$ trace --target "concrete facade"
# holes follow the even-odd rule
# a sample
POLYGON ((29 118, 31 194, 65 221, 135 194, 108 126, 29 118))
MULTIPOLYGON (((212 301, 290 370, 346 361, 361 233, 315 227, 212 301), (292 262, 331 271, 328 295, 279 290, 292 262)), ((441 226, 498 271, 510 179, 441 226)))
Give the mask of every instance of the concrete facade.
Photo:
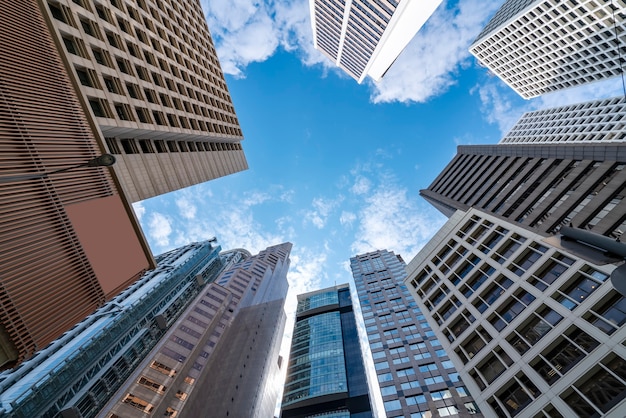
POLYGON ((442 343, 481 410, 486 416, 515 417, 593 416, 622 417, 626 402, 626 348, 621 344, 626 337, 626 299, 614 290, 608 278, 615 265, 596 265, 551 245, 547 238, 477 209, 458 211, 408 265, 405 282, 442 343))
POLYGON ((134 202, 246 169, 247 163, 240 143, 243 139, 239 124, 199 1, 109 0, 95 4, 86 0, 42 1, 41 7, 85 111, 94 122, 93 128, 106 140, 102 147, 117 157, 118 161, 114 168, 129 199, 134 202))
POLYGON ((500 78, 524 98, 531 98, 545 93, 621 75, 624 69, 620 67, 621 55, 617 45, 624 45, 626 38, 624 31, 626 27, 626 3, 622 0, 586 0, 576 1, 542 0, 507 0, 479 35, 470 48, 470 52, 486 67, 500 78))

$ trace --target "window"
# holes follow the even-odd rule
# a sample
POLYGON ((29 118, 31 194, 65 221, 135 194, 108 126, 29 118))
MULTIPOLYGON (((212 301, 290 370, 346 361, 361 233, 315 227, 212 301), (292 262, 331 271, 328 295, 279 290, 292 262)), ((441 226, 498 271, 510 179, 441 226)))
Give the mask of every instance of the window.
POLYGON ((105 108, 103 103, 98 99, 92 98, 88 98, 89 103, 92 110, 94 114, 94 116, 98 117, 102 117, 104 118, 108 117, 104 110, 105 108))
POLYGON ((408 380, 410 381, 401 383, 401 386, 402 390, 406 390, 405 391, 410 389, 421 388, 421 387, 418 381, 416 380, 408 380))
POLYGON ((553 295, 552 297, 558 301, 564 306, 571 310, 575 309, 580 304, 584 302, 590 294, 596 290, 602 284, 584 275, 579 273, 571 279, 563 286, 559 289, 559 293, 553 295))
POLYGON ((426 364, 419 366, 419 371, 422 373, 426 373, 430 371, 436 371, 438 368, 436 364, 434 363, 429 363, 427 364, 426 364))
POLYGON ((411 406, 412 405, 416 405, 422 403, 426 403, 426 397, 423 395, 416 395, 414 396, 408 396, 405 398, 407 405, 411 406))
POLYGON ((530 364, 542 377, 547 383, 552 384, 584 358, 589 353, 599 345, 596 340, 575 326, 572 326, 567 332, 539 356, 534 359, 530 364))
POLYGON ((587 403, 580 395, 581 394, 597 408, 606 413, 626 397, 626 361, 618 356, 605 358, 598 367, 574 384, 575 390, 569 395, 562 398, 576 411, 579 416, 599 416, 587 403))
POLYGON ((378 375, 378 379, 379 383, 388 382, 389 382, 393 381, 393 377, 391 373, 384 373, 378 375))
POLYGON ((503 373, 506 368, 502 363, 495 355, 491 354, 477 367, 478 370, 488 384, 490 384, 499 376, 503 373))
POLYGON ((387 386, 385 387, 381 387, 381 390, 382 396, 396 395, 397 393, 395 386, 387 386))
POLYGON ((401 409, 401 404, 399 400, 391 400, 393 401, 388 401, 384 402, 384 405, 385 411, 389 412, 390 411, 401 409))
POLYGON ((609 335, 615 332, 616 329, 626 323, 626 299, 613 291, 601 302, 595 305, 591 311, 585 315, 585 319, 601 330, 609 335))
POLYGON ((136 396, 129 392, 125 397, 122 402, 127 404, 135 408, 147 413, 151 412, 155 408, 151 404, 144 400, 136 396))
POLYGON ((401 369, 396 371, 397 376, 400 377, 406 377, 411 375, 415 375, 415 371, 411 368, 407 368, 405 369, 401 369))
POLYGON ((78 77, 81 84, 88 87, 94 87, 91 77, 88 70, 83 68, 76 68, 76 72, 78 77))
POLYGON ((455 406, 448 406, 441 408, 437 408, 438 414, 442 417, 447 416, 458 415, 459 411, 457 407, 455 406))
POLYGON ((164 393, 166 389, 166 387, 157 382, 143 376, 141 376, 138 381, 138 385, 139 384, 151 390, 160 394, 164 393))
POLYGON ((384 362, 376 363, 375 364, 375 368, 376 370, 387 369, 389 368, 389 365, 387 361, 382 361, 384 362))
POLYGON ((440 390, 442 391, 437 391, 431 392, 431 396, 433 400, 434 401, 446 399, 451 398, 452 396, 451 392, 448 390, 440 390))

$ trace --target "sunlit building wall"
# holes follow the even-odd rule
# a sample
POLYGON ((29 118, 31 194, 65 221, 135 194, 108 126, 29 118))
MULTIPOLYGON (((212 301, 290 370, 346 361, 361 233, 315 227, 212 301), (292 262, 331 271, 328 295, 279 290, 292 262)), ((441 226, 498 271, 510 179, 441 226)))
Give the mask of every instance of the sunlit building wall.
POLYGON ((626 113, 626 99, 621 96, 608 99, 598 100, 545 109, 524 113, 518 121, 499 143, 504 144, 539 144, 562 143, 575 143, 581 145, 602 142, 613 143, 626 141, 626 124, 624 120, 626 113))
POLYGON ((571 1, 549 0, 507 0, 489 22, 470 47, 470 51, 481 63, 505 82, 525 99, 562 89, 621 75, 623 71, 619 48, 626 43, 625 29, 626 3, 622 0, 587 0, 571 1))
POLYGON ((288 288, 287 277, 291 242, 266 248, 255 256, 245 256, 222 273, 217 280, 206 287, 175 322, 168 324, 169 330, 152 351, 134 371, 98 416, 110 418, 121 417, 168 416, 191 417, 263 417, 272 416, 278 399, 276 381, 281 365, 279 353, 285 322, 284 304, 288 288))
POLYGON ((467 417, 483 417, 461 380, 446 352, 404 284, 406 264, 400 256, 386 249, 355 256, 350 259, 351 268, 358 294, 365 325, 387 417, 402 417, 423 418, 452 416, 467 417))
POLYGON ((52 0, 41 2, 43 12, 84 108, 94 122, 94 127, 104 139, 106 150, 119 158, 114 168, 129 199, 134 202, 247 169, 247 164, 241 145, 243 137, 233 105, 200 4, 199 0, 107 0, 94 3, 86 0, 52 0))
POLYGON ((373 416, 369 390, 350 292, 350 287, 346 284, 299 295, 289 361, 281 408, 281 418, 297 418, 329 416, 336 418, 365 418, 373 416))
POLYGON ((608 278, 615 265, 596 265, 548 244, 549 239, 495 216, 476 209, 456 212, 407 267, 406 284, 455 365, 482 412, 487 416, 512 417, 622 417, 626 402, 626 347, 622 344, 626 339, 626 299, 613 288, 608 278))
POLYGON ((309 0, 314 42, 314 46, 345 72, 360 83, 369 75, 377 82, 381 79, 402 51, 440 4, 442 0, 409 1, 391 0, 309 0))

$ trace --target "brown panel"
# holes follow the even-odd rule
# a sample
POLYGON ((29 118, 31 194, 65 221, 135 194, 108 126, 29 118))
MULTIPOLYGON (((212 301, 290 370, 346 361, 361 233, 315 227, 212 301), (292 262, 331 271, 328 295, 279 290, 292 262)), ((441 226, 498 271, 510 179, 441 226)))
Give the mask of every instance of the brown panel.
POLYGON ((133 229, 130 221, 119 196, 115 195, 106 198, 94 199, 70 205, 65 208, 90 263, 94 270, 107 299, 114 296, 122 289, 133 283, 149 266, 149 261, 146 257, 140 242, 133 229))

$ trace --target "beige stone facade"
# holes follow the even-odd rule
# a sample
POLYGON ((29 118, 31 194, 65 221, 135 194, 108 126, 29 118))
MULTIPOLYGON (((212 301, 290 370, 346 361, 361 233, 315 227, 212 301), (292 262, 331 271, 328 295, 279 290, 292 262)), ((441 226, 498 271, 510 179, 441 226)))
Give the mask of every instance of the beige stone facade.
POLYGON ((80 93, 85 111, 90 112, 106 142, 106 149, 117 156, 116 171, 130 200, 136 201, 247 169, 247 164, 240 142, 243 138, 239 124, 200 4, 197 0, 108 0, 92 2, 84 0, 42 0, 42 7, 75 86, 80 93))

